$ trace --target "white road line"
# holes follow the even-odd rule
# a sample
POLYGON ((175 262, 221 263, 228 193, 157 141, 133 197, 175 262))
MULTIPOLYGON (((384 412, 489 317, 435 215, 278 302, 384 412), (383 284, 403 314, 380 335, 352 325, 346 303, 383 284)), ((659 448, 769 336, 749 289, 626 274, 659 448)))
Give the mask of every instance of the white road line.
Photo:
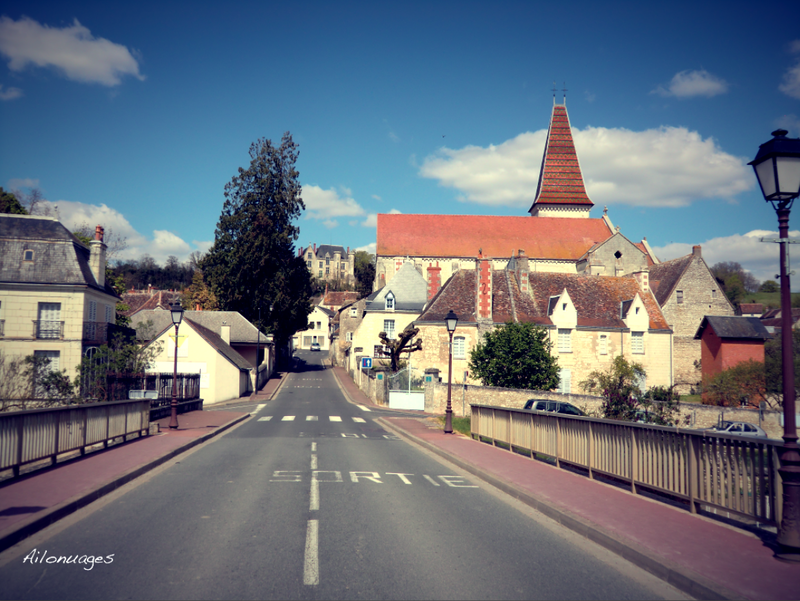
POLYGON ((258 419, 258 421, 269 421, 271 420, 273 416, 266 416, 258 419))
POLYGON ((255 412, 258 412, 266 406, 266 404, 258 404, 255 410, 255 412))
POLYGON ((315 479, 312 478, 311 482, 309 511, 315 511, 319 510, 319 482, 315 479))
POLYGON ((282 417, 281 421, 294 421, 295 417, 296 416, 291 415, 287 415, 287 416, 282 417))
POLYGON ((362 405, 357 405, 362 411, 366 411, 369 412, 372 410, 367 407, 362 405))
POLYGON ((318 461, 317 456, 316 454, 312 454, 311 458, 310 469, 313 470, 317 470, 318 468, 318 461))
POLYGON ((354 417, 352 418, 354 422, 363 423, 365 423, 366 420, 362 418, 358 417, 354 417))
POLYGON ((314 416, 308 415, 310 416, 306 416, 306 421, 318 421, 318 416, 314 416))
POLYGON ((332 422, 341 422, 342 420, 343 419, 339 416, 329 416, 329 420, 332 422))
POLYGON ((304 565, 304 585, 319 585, 318 541, 318 520, 308 520, 305 550, 304 565))
POLYGON ((423 477, 435 486, 439 486, 441 485, 434 480, 428 475, 423 475, 423 477))
POLYGON ((312 442, 311 445, 311 450, 312 452, 316 452, 317 444, 316 442, 312 442))

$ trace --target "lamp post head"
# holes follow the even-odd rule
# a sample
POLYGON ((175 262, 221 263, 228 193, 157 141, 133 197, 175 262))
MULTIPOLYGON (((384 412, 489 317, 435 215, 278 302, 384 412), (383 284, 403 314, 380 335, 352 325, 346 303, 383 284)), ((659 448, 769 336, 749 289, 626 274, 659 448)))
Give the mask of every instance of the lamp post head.
POLYGON ((183 315, 184 311, 180 303, 174 303, 170 305, 170 310, 172 321, 174 325, 179 326, 182 320, 183 315))
POLYGON ((446 323, 447 331, 451 333, 455 331, 458 321, 458 317, 451 309, 445 318, 446 323))
POLYGON ((755 159, 748 164, 753 166, 763 194, 766 201, 772 202, 776 209, 781 208, 788 208, 791 203, 800 193, 800 139, 786 137, 787 131, 782 129, 772 132, 773 139, 761 145, 755 159))

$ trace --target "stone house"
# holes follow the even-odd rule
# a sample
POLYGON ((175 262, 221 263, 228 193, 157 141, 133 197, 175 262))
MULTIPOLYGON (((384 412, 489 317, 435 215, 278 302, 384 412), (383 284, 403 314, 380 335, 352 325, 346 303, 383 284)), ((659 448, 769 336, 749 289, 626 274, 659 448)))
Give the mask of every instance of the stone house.
MULTIPOLYGON (((178 330, 177 347, 178 354, 177 369, 179 373, 200 374, 200 394, 205 406, 246 396, 254 390, 254 366, 232 347, 223 337, 198 323, 187 313, 205 313, 203 312, 185 312, 178 330)), ((160 351, 154 359, 154 364, 147 371, 153 373, 173 373, 176 345, 175 330, 168 313, 168 322, 144 348, 157 344, 161 345, 160 351)), ((221 332, 229 337, 231 328, 228 326, 221 332)))
POLYGON ((674 378, 677 391, 683 394, 689 393, 693 389, 699 388, 701 381, 701 373, 699 367, 702 357, 700 340, 695 338, 698 327, 707 315, 733 316, 735 311, 702 257, 701 246, 693 246, 692 253, 686 256, 656 264, 649 268, 649 277, 650 285, 666 319, 674 333, 674 378))
POLYGON ((341 246, 331 245, 319 245, 314 244, 298 250, 298 255, 304 259, 311 275, 319 281, 333 282, 337 281, 352 285, 355 283, 355 249, 345 248, 341 246))
POLYGON ((345 305, 339 308, 334 319, 331 337, 331 344, 329 356, 332 364, 343 366, 349 371, 351 370, 350 359, 354 334, 363 319, 367 298, 359 300, 345 305))
POLYGON ((393 339, 420 315, 428 299, 428 286, 425 280, 412 262, 406 262, 398 271, 390 284, 374 292, 365 299, 363 313, 352 337, 348 366, 350 370, 355 370, 361 357, 371 357, 379 359, 386 357, 384 349, 379 337, 380 332, 386 332, 389 338, 393 339))
POLYGON ((765 359, 764 343, 772 337, 758 318, 754 317, 728 316, 705 316, 694 336, 701 343, 702 365, 702 378, 704 382, 718 374, 742 362, 753 360, 763 363, 765 359))
MULTIPOLYGON (((445 284, 414 323, 420 330, 423 348, 416 356, 426 368, 437 368, 446 380, 448 360, 448 335, 444 322, 445 315, 452 309, 460 318, 453 339, 453 381, 462 382, 467 371, 470 352, 489 330, 508 322, 534 323, 546 329, 559 363, 561 380, 559 392, 573 394, 580 393, 579 383, 592 371, 610 368, 615 356, 620 355, 642 364, 648 374, 643 386, 671 386, 672 333, 644 278, 631 275, 625 277, 532 272, 526 257, 517 255, 501 270, 492 269, 489 259, 478 259, 476 269, 459 271, 445 284)), ((467 375, 466 382, 477 384, 477 380, 467 375)))
POLYGON ((7 355, 25 356, 33 354, 49 359, 51 368, 57 370, 66 369, 70 378, 77 376, 77 368, 84 354, 108 341, 114 334, 128 329, 117 327, 115 310, 119 297, 105 280, 106 254, 103 228, 98 225, 88 248, 55 218, 49 217, 7 214, 0 214, 0 350, 7 355))
POLYGON ((335 311, 326 308, 320 305, 316 305, 308 317, 308 328, 297 333, 297 342, 294 348, 299 349, 307 350, 311 348, 312 343, 318 343, 321 351, 330 349, 330 335, 335 311))

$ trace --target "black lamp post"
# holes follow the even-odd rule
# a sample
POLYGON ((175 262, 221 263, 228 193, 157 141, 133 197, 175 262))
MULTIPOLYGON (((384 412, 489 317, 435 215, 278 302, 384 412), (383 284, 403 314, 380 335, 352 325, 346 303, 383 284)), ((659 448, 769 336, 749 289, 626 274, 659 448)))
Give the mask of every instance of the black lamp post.
POLYGON ((451 392, 452 368, 452 346, 453 334, 457 326, 458 321, 458 317, 451 309, 445 318, 446 327, 449 334, 449 356, 448 379, 447 405, 446 410, 446 416, 444 434, 453 434, 452 421, 451 392))
POLYGON ((171 415, 169 425, 170 429, 178 429, 177 406, 177 371, 178 349, 178 331, 183 315, 184 311, 179 302, 170 305, 170 309, 172 321, 175 327, 174 371, 173 376, 171 408, 171 415))
POLYGON ((780 548, 776 556, 782 559, 800 561, 800 450, 797 443, 795 408, 795 395, 791 296, 788 268, 788 243, 789 215, 793 201, 800 193, 800 139, 786 138, 787 130, 780 129, 772 132, 773 139, 761 145, 756 158, 748 164, 753 166, 765 199, 773 204, 778 216, 779 225, 781 312, 783 406, 784 416, 783 448, 781 452, 779 472, 783 482, 782 516, 777 539, 780 548))

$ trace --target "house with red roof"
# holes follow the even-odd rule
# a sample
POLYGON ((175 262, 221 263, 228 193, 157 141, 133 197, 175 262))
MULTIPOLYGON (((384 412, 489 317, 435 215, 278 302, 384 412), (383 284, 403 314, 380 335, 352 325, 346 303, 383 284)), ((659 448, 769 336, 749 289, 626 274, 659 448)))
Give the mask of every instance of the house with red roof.
MULTIPOLYGON (((453 379, 462 381, 464 372, 468 371, 470 352, 482 339, 484 334, 505 323, 534 323, 546 328, 559 364, 561 381, 559 391, 566 394, 581 392, 579 384, 591 371, 608 369, 618 354, 642 364, 647 372, 647 379, 643 386, 671 386, 672 332, 644 278, 593 275, 585 272, 580 274, 533 272, 528 257, 517 255, 502 269, 493 269, 488 258, 480 259, 477 270, 460 270, 439 290, 413 325, 419 328, 423 349, 415 354, 415 363, 439 369, 443 379, 447 377, 449 336, 443 320, 451 309, 459 316, 459 322, 453 338, 453 379)), ((479 383, 468 377, 467 383, 479 383)))
POLYGON ((699 389, 702 377, 699 367, 702 360, 701 341, 694 335, 705 317, 710 315, 725 316, 735 316, 735 310, 703 259, 701 246, 693 246, 692 254, 656 264, 649 268, 649 283, 668 323, 674 333, 674 376, 677 391, 683 394, 699 389))

